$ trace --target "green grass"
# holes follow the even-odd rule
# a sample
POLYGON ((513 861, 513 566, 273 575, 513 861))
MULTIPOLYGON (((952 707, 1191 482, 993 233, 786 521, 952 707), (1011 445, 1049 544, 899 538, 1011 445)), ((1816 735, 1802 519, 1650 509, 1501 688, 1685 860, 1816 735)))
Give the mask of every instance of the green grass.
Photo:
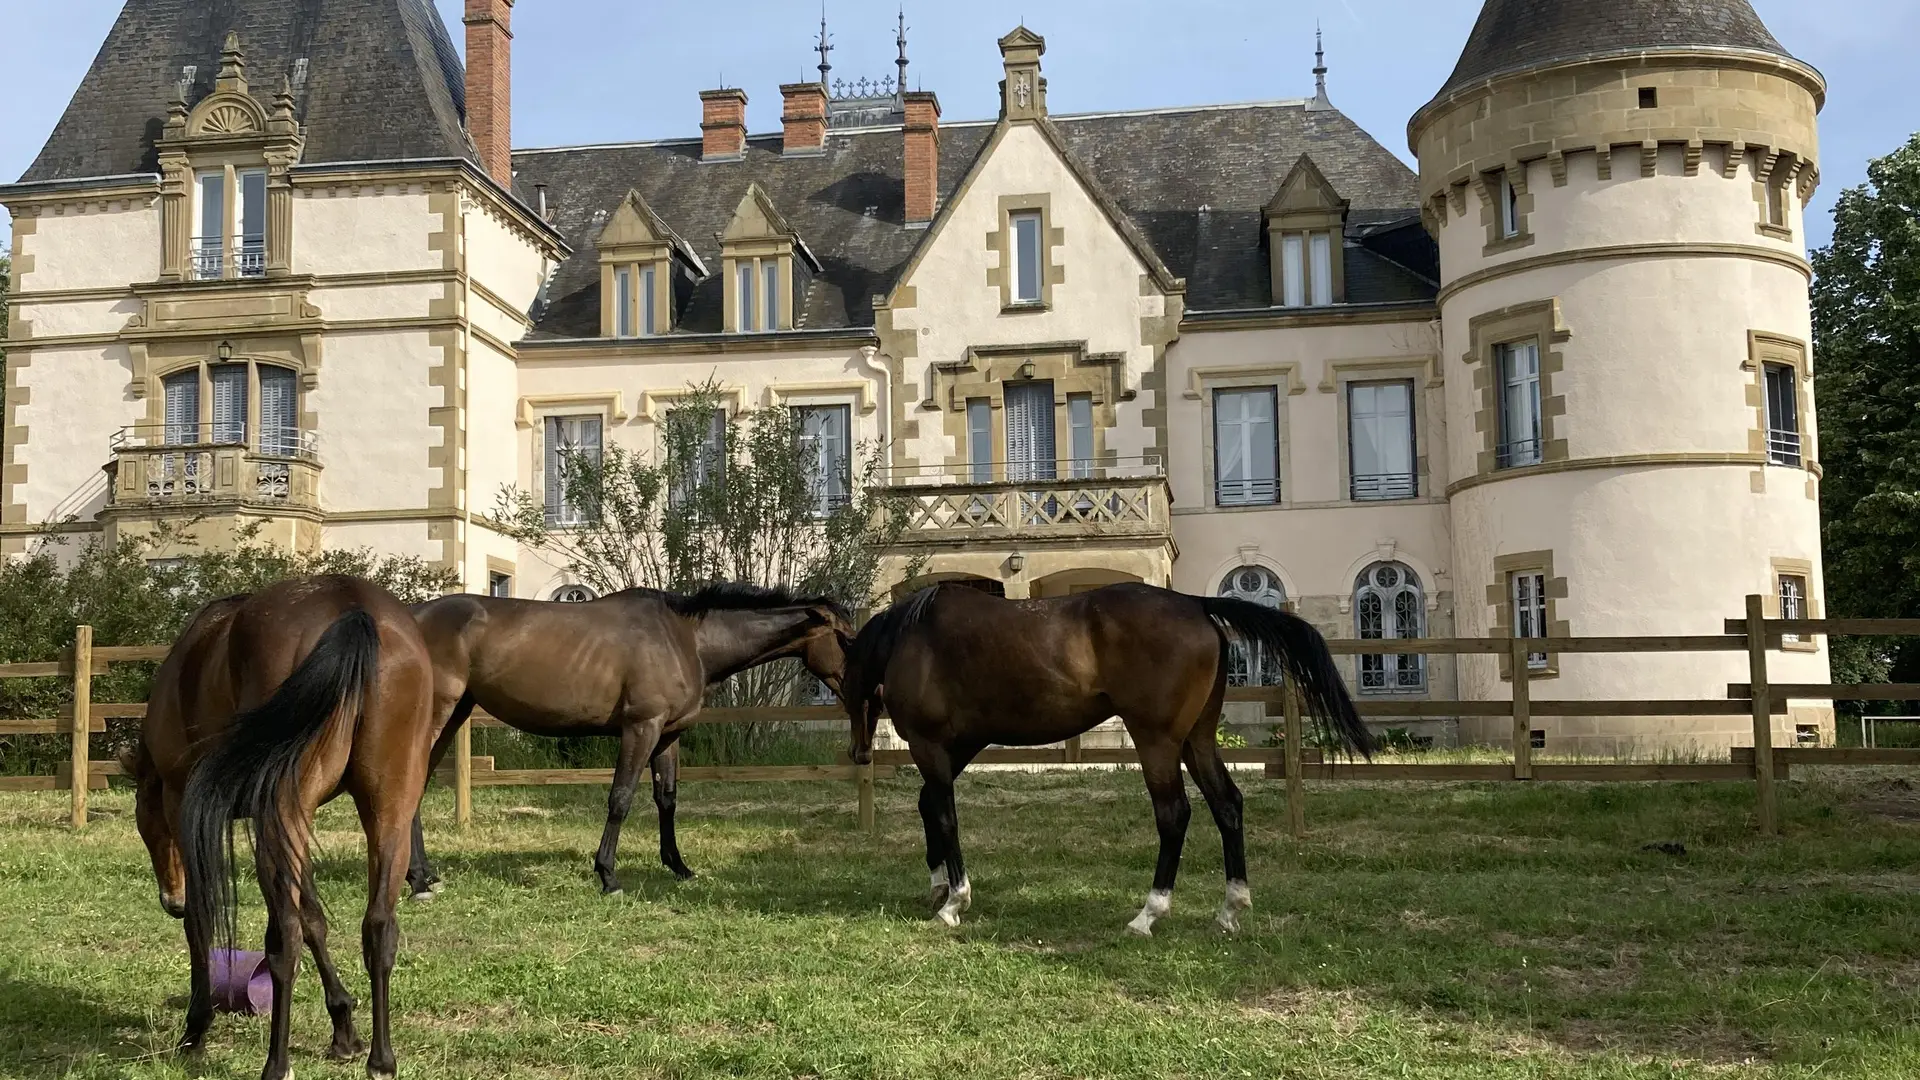
MULTIPOLYGON (((482 790, 473 831, 456 833, 446 792, 431 793, 427 827, 448 885, 437 902, 405 905, 394 999, 402 1075, 417 1077, 1515 1077, 1908 1077, 1920 1075, 1920 792, 1869 776, 1786 785, 1784 840, 1753 836, 1749 787, 1738 785, 1583 786, 1349 784, 1310 787, 1308 841, 1287 840, 1280 785, 1247 778, 1254 909, 1235 940, 1212 927, 1221 887, 1217 833, 1198 802, 1175 910, 1150 941, 1122 936, 1149 883, 1156 841, 1138 774, 969 775, 959 794, 976 904, 958 932, 929 922, 913 780, 881 783, 879 835, 857 835, 848 785, 686 785, 681 838, 699 879, 680 885, 655 864, 652 814, 636 813, 626 833, 624 898, 603 899, 589 882, 604 793, 594 788, 482 790), (1662 840, 1685 843, 1684 857, 1642 850, 1662 840)), ((67 832, 58 795, 0 795, 0 1077, 256 1077, 264 1056, 265 1021, 220 1016, 207 1063, 187 1074, 164 1056, 181 1023, 186 967, 178 925, 160 913, 123 791, 99 796, 97 821, 81 838, 67 832)), ((364 866, 346 807, 324 813, 322 888, 332 902, 335 954, 365 1003, 357 944, 364 866)), ((363 1076, 362 1065, 329 1065, 318 981, 305 964, 295 1009, 295 1067, 303 1079, 363 1076)), ((258 893, 248 883, 242 933, 259 947, 258 893)))

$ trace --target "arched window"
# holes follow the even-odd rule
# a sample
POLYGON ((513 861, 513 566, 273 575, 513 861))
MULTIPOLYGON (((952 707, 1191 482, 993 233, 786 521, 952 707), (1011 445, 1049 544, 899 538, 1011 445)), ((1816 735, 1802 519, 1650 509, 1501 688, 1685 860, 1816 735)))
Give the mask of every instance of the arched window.
MULTIPOLYGON (((1416 573, 1399 563, 1377 563, 1367 568, 1357 579, 1354 606, 1357 635, 1362 639, 1404 639, 1421 637, 1424 631, 1424 596, 1416 573)), ((1424 658, 1418 655, 1377 654, 1360 656, 1360 690, 1374 692, 1416 692, 1424 690, 1424 658)))
POLYGON ((590 601, 596 598, 595 593, 589 588, 579 585, 571 585, 562 587, 555 592, 552 599, 558 602, 576 603, 590 601))
MULTIPOLYGON (((1229 572, 1220 584, 1219 595, 1244 600, 1271 608, 1282 608, 1286 602, 1285 588, 1273 572, 1261 566, 1240 566, 1229 572)), ((1281 686, 1283 669, 1278 658, 1265 655, 1257 643, 1236 641, 1231 645, 1227 681, 1229 686, 1243 686, 1255 684, 1251 673, 1259 671, 1258 686, 1281 686)))

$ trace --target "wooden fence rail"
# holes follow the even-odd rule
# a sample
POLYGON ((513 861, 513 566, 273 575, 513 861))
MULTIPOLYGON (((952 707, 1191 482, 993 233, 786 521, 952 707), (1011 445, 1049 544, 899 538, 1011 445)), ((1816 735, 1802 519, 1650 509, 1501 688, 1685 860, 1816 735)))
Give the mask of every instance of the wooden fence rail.
MULTIPOLYGON (((1762 597, 1747 597, 1745 618, 1725 620, 1723 635, 1532 638, 1470 638, 1328 641, 1335 655, 1482 655, 1503 657, 1522 677, 1513 681, 1509 700, 1357 700, 1360 714, 1369 719, 1420 717, 1512 717, 1513 755, 1510 763, 1370 763, 1330 760, 1304 743, 1301 707, 1291 687, 1230 687, 1228 700, 1262 702, 1283 724, 1280 746, 1222 750, 1228 762, 1262 764, 1266 775, 1287 783, 1289 832, 1304 836, 1303 779, 1325 780, 1542 781, 1753 781, 1761 831, 1778 831, 1776 781, 1787 777, 1791 765, 1920 765, 1920 749, 1772 747, 1771 718, 1787 713, 1787 699, 1847 701, 1920 700, 1920 684, 1774 684, 1768 680, 1768 654, 1791 636, 1801 640, 1816 635, 1920 636, 1920 620, 1764 619, 1762 597), (1727 763, 1571 764, 1532 761, 1531 737, 1533 719, 1548 717, 1714 716, 1750 715, 1755 745, 1735 748, 1727 763), (1749 682, 1728 684, 1724 700, 1534 700, 1527 654, 1545 651, 1557 654, 1748 653, 1749 682)), ((144 703, 93 703, 90 682, 115 663, 162 661, 170 646, 94 646, 91 627, 79 626, 71 649, 60 660, 0 664, 0 679, 71 678, 73 701, 50 719, 0 719, 0 735, 69 735, 69 757, 52 776, 0 776, 0 791, 68 790, 73 827, 85 827, 88 794, 121 772, 117 762, 90 760, 89 736, 107 731, 107 720, 142 718, 144 703)), ((473 787, 611 783, 611 769, 497 770, 492 758, 471 755, 471 728, 504 725, 478 709, 456 738, 450 762, 436 775, 455 789, 457 821, 470 823, 473 787)), ((893 776, 912 759, 905 751, 878 751, 871 766, 828 765, 688 767, 679 776, 690 781, 829 781, 856 784, 861 827, 874 825, 873 782, 893 776)), ((1067 765, 1136 763, 1133 749, 1085 748, 1077 738, 1057 747, 988 749, 975 760, 985 764, 1067 765)), ((703 710, 696 723, 846 723, 837 705, 703 710)))

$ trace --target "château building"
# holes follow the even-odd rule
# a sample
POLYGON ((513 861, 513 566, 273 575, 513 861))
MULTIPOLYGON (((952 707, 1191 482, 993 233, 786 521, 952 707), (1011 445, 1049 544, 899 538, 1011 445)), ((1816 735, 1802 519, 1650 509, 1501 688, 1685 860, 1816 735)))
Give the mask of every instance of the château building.
MULTIPOLYGON (((871 446, 914 511, 888 587, 956 577, 1011 597, 1050 597, 1125 579, 1293 605, 1332 637, 1713 634, 1756 591, 1785 614, 1820 614, 1819 488, 1803 209, 1816 184, 1823 78, 1777 43, 1744 0, 1488 0, 1451 76, 1407 126, 1414 170, 1332 104, 1321 62, 1312 97, 1068 116, 1050 109, 1043 37, 1022 26, 1001 38, 1000 110, 985 120, 947 118, 935 93, 909 90, 904 26, 897 75, 845 85, 822 54, 818 82, 704 90, 697 137, 576 147, 514 148, 510 65, 512 0, 466 0, 464 66, 430 0, 130 0, 27 174, 0 192, 15 221, 0 543, 16 554, 47 533, 115 538, 190 520, 202 543, 224 543, 244 523, 292 549, 365 545, 453 567, 471 591, 578 600, 586 590, 488 524, 503 485, 536 492, 557 523, 573 513, 554 466, 568 448, 656 448, 661 413, 695 381, 718 380, 729 413, 776 404, 795 408, 838 496, 871 446), (782 130, 748 131, 748 92, 781 94, 782 130)), ((1536 698, 1702 699, 1745 677, 1740 655, 1558 656, 1533 657, 1536 698)), ((1548 751, 1724 747, 1751 738, 1745 718, 1541 719, 1548 751)), ((1474 700, 1506 697, 1513 672, 1495 657, 1358 657, 1357 693, 1474 700)), ((1504 742, 1509 724, 1464 718, 1406 724, 1441 741, 1504 742)), ((1783 682, 1826 681, 1825 642, 1809 639, 1775 665, 1783 682)), ((1796 701, 1775 740, 1831 737, 1830 705, 1796 701)))

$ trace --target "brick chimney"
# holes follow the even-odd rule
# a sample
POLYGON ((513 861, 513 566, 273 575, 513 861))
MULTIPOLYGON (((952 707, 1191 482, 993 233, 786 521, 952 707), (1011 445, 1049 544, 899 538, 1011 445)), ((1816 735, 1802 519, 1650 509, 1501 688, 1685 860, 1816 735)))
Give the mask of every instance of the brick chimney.
POLYGON ((703 134, 703 161, 737 160, 744 156, 747 130, 745 117, 748 97, 742 89, 721 89, 700 92, 703 109, 703 120, 701 126, 703 134))
POLYGON ((905 117, 905 220, 909 225, 930 223, 936 212, 939 169, 939 139, 938 122, 941 111, 936 95, 932 92, 916 91, 903 94, 905 117))
POLYGON ((512 188, 511 131, 511 44, 510 15, 514 0, 465 0, 466 52, 465 94, 468 130, 486 172, 505 188, 512 188))
POLYGON ((783 153, 789 155, 823 152, 827 122, 828 98, 825 86, 818 82, 782 85, 780 89, 783 97, 783 153))

